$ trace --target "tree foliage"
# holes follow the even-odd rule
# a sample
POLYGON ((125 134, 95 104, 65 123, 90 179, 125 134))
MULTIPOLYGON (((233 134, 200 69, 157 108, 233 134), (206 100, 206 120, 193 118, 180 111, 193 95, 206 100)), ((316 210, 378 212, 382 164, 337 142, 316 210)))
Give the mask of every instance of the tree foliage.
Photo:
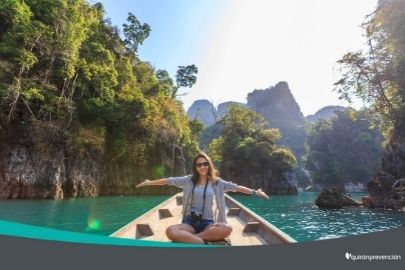
POLYGON ((290 170, 296 163, 296 158, 289 149, 278 147, 275 142, 281 135, 278 129, 270 129, 267 121, 261 116, 255 112, 237 105, 230 106, 229 112, 222 120, 223 128, 222 135, 218 138, 213 140, 209 147, 209 152, 214 161, 220 165, 221 174, 236 181, 246 182, 253 176, 260 176, 260 181, 254 185, 266 186, 263 182, 269 181, 273 178, 281 177, 280 175, 290 170))
POLYGON ((405 124, 403 119, 405 119, 405 72, 405 0, 381 0, 378 4, 377 10, 370 15, 362 26, 364 30, 368 46, 368 50, 347 53, 338 62, 339 71, 342 76, 335 84, 335 90, 340 94, 340 98, 351 102, 353 98, 359 98, 364 101, 365 105, 370 107, 371 111, 382 116, 384 120, 384 131, 388 137, 397 137, 405 134, 405 124))
MULTIPOLYGON (((147 24, 141 24, 134 14, 129 14, 128 23, 123 26, 125 41, 121 38, 117 27, 112 25, 109 19, 104 19, 104 10, 102 4, 89 5, 85 0, 31 0, 27 1, 15 0, 0 0, 0 117, 1 125, 13 125, 16 121, 43 122, 57 127, 71 138, 65 141, 66 147, 75 147, 82 153, 94 151, 101 153, 110 166, 131 166, 137 169, 133 178, 154 176, 150 174, 150 169, 158 165, 164 167, 167 173, 184 172, 187 160, 198 151, 198 127, 190 124, 182 106, 173 94, 173 81, 165 71, 157 71, 148 63, 137 58, 137 50, 148 36, 151 30, 147 24)), ((198 69, 194 68, 187 68, 178 76, 179 86, 192 86, 196 79, 195 74, 198 69)))
POLYGON ((345 112, 335 111, 337 117, 327 120, 319 120, 309 128, 307 143, 307 154, 305 160, 305 166, 310 172, 314 183, 324 186, 332 186, 343 187, 345 183, 366 183, 379 166, 382 153, 381 142, 382 144, 382 136, 377 128, 371 128, 371 123, 367 119, 367 112, 357 112, 357 119, 353 119, 354 110, 349 110, 345 112))
POLYGON ((141 24, 134 14, 130 13, 129 12, 127 20, 130 24, 123 24, 123 31, 126 38, 124 42, 127 45, 135 52, 139 51, 138 50, 139 45, 142 45, 145 39, 149 36, 151 29, 149 25, 145 23, 141 24))
POLYGON ((178 93, 179 88, 184 87, 191 87, 195 84, 197 79, 196 75, 198 72, 198 68, 194 65, 189 65, 187 66, 179 66, 176 75, 176 86, 173 90, 172 97, 176 97, 178 93))

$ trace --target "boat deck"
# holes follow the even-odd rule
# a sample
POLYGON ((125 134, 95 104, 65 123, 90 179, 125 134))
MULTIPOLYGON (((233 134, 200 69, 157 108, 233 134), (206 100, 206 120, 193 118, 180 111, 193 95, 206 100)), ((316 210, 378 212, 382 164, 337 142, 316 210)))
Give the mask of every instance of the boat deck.
MULTIPOLYGON (((232 226, 233 230, 229 238, 232 246, 268 245, 272 244, 289 243, 297 242, 286 234, 226 194, 225 196, 227 216, 228 223, 232 226)), ((182 213, 182 197, 180 193, 173 196, 164 202, 144 214, 109 236, 123 238, 148 240, 166 242, 170 241, 167 237, 165 231, 171 225, 177 224, 181 223, 182 213)))

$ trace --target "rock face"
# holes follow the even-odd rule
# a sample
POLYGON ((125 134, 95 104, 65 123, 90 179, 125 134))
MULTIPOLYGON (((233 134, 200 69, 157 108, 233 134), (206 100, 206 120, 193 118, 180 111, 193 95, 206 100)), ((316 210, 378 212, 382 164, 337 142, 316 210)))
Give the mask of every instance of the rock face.
POLYGON ((249 93, 247 99, 248 100, 247 107, 264 116, 269 121, 271 128, 279 128, 282 134, 282 138, 276 143, 290 147, 293 152, 300 158, 304 153, 304 145, 306 137, 305 123, 305 119, 286 82, 279 82, 273 87, 262 90, 255 90, 251 93, 249 93))
POLYGON ((343 193, 342 189, 334 188, 336 189, 325 189, 320 193, 315 202, 315 203, 318 207, 325 208, 341 208, 344 206, 357 206, 361 204, 357 202, 352 199, 347 195, 343 193))
MULTIPOLYGON (((3 132, 0 137, 0 198, 5 199, 13 199, 40 198, 55 199, 67 197, 88 196, 97 196, 99 183, 102 179, 100 166, 98 160, 82 159, 67 149, 59 141, 54 141, 47 145, 35 141, 38 129, 28 129, 22 126, 18 126, 13 131, 6 134, 3 132)), ((57 140, 58 134, 51 140, 57 140)))
POLYGON ((405 178, 399 178, 392 175, 386 172, 380 171, 374 177, 368 184, 367 189, 368 187, 369 196, 363 197, 363 202, 365 206, 372 208, 381 208, 397 210, 405 211, 405 178))
POLYGON ((265 193, 274 195, 281 194, 297 194, 298 192, 297 187, 290 183, 287 179, 285 173, 274 171, 269 171, 267 172, 258 173, 256 174, 254 173, 238 174, 230 172, 224 173, 224 179, 227 179, 236 183, 239 185, 246 186, 257 189, 258 188, 262 188, 265 193))
MULTIPOLYGON (((61 128, 50 129, 37 123, 37 126, 29 124, 14 124, 8 130, 0 129, 0 199, 59 199, 71 197, 81 197, 105 195, 161 194, 175 194, 179 189, 167 187, 148 187, 140 189, 135 189, 135 183, 146 178, 152 172, 150 167, 141 168, 118 162, 113 162, 101 152, 97 152, 93 149, 87 148, 81 152, 74 148, 70 139, 65 137, 61 128)), ((176 167, 172 175, 184 175, 182 169, 176 167)), ((182 156, 176 152, 176 156, 182 156)))
POLYGON ((269 194, 289 194, 293 195, 298 193, 298 191, 297 186, 292 184, 285 178, 285 179, 277 181, 270 182, 270 183, 266 185, 267 184, 264 185, 269 194))
POLYGON ((326 106, 319 110, 313 115, 310 115, 306 116, 306 118, 307 122, 312 123, 313 123, 321 119, 328 120, 334 116, 336 115, 335 112, 336 111, 345 111, 346 109, 346 107, 340 106, 326 106))
POLYGON ((229 111, 229 107, 232 105, 238 105, 244 107, 248 106, 246 104, 237 102, 229 101, 230 102, 225 102, 218 105, 217 114, 219 118, 222 118, 227 115, 228 111, 229 111))
POLYGON ((217 112, 215 108, 212 103, 207 100, 198 100, 193 102, 192 106, 187 110, 187 114, 190 119, 193 120, 197 120, 203 123, 205 127, 212 126, 210 125, 216 124, 215 123, 217 119, 217 112))
POLYGON ((394 128, 389 142, 384 152, 381 164, 382 170, 376 173, 373 178, 368 184, 369 197, 363 198, 366 206, 373 207, 405 211, 405 133, 405 121, 401 117, 400 120, 394 128))

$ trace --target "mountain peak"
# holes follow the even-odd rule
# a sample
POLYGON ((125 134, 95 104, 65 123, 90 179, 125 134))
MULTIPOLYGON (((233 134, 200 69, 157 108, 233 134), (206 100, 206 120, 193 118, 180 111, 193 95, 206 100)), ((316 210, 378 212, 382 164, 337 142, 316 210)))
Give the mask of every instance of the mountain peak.
POLYGON ((206 127, 211 125, 215 123, 216 121, 217 116, 217 112, 215 108, 211 102, 205 99, 200 99, 202 100, 198 100, 194 101, 190 108, 187 110, 187 114, 190 119, 193 120, 197 120, 202 122, 206 127))

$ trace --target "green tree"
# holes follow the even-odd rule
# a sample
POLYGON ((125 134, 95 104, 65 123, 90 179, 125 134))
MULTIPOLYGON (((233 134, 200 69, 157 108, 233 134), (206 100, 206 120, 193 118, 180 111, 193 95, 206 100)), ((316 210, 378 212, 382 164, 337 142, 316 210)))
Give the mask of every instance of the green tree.
POLYGON ((307 154, 305 160, 305 166, 311 172, 311 177, 315 184, 325 187, 330 187, 332 186, 344 188, 345 183, 366 183, 379 166, 379 162, 382 154, 382 136, 377 128, 371 128, 371 123, 366 118, 366 112, 357 112, 357 118, 353 119, 354 112, 352 109, 345 112, 335 112, 338 116, 330 120, 319 120, 309 128, 307 143, 307 154))
POLYGON ((149 25, 145 23, 143 24, 142 25, 136 17, 136 16, 129 12, 127 20, 130 24, 123 24, 123 31, 126 38, 124 42, 127 45, 133 50, 133 52, 137 53, 139 45, 142 45, 145 39, 149 36, 151 29, 149 25))
POLYGON ((393 175, 401 177, 405 176, 403 149, 405 142, 405 51, 405 0, 380 0, 376 10, 367 19, 363 26, 364 32, 368 42, 368 50, 348 53, 338 62, 342 78, 335 83, 336 91, 340 94, 341 98, 349 101, 354 98, 361 98, 373 114, 375 119, 381 122, 382 129, 385 139, 386 152, 382 164, 383 170, 393 175))
POLYGON ((165 70, 157 70, 156 75, 157 78, 159 82, 162 86, 163 88, 162 90, 165 95, 171 95, 174 85, 173 79, 170 77, 169 73, 165 70))
POLYGON ((176 75, 176 85, 173 89, 172 98, 177 97, 179 88, 184 87, 192 87, 196 82, 197 78, 196 76, 198 72, 198 68, 194 65, 190 65, 186 66, 179 66, 176 75))
POLYGON ((270 129, 268 123, 263 117, 251 110, 235 105, 231 106, 227 115, 221 120, 223 125, 223 130, 222 134, 219 138, 212 141, 209 147, 209 152, 216 163, 220 165, 221 176, 222 175, 240 183, 255 187, 263 187, 268 193, 279 193, 290 192, 292 187, 288 184, 284 174, 290 171, 296 163, 296 159, 290 150, 276 146, 275 142, 281 135, 278 129, 270 129))
MULTIPOLYGON (((70 158, 92 164, 99 162, 99 167, 105 168, 102 184, 95 180, 103 194, 123 194, 135 192, 133 182, 138 179, 186 173, 190 160, 198 151, 198 138, 201 131, 198 124, 189 121, 179 101, 173 95, 173 81, 166 71, 155 71, 154 67, 138 58, 136 51, 150 33, 150 27, 146 24, 142 25, 133 14, 129 14, 128 24, 124 26, 125 41, 120 37, 118 28, 105 18, 102 4, 89 5, 85 0, 31 0, 27 1, 13 0, 0 0, 0 99, 0 124, 4 133, 16 134, 14 123, 23 123, 26 130, 33 130, 20 135, 36 134, 23 140, 33 144, 32 149, 48 149, 42 152, 52 153, 55 147, 67 153, 74 153, 70 158)), ((193 82, 192 72, 184 72, 178 86, 192 86, 193 82)), ((66 195, 75 196, 71 182, 66 195)), ((21 138, 15 138, 17 145, 21 138)))
POLYGON ((378 2, 377 10, 370 15, 367 20, 362 26, 364 30, 368 45, 368 50, 364 51, 350 52, 344 55, 338 62, 338 69, 342 76, 335 84, 335 90, 340 94, 340 98, 351 102, 353 98, 359 98, 364 101, 365 105, 369 106, 372 112, 380 115, 384 118, 383 125, 383 130, 387 137, 392 140, 405 134, 405 124, 403 119, 405 119, 405 56, 405 1, 401 0, 396 0, 390 1, 384 0, 378 2))

